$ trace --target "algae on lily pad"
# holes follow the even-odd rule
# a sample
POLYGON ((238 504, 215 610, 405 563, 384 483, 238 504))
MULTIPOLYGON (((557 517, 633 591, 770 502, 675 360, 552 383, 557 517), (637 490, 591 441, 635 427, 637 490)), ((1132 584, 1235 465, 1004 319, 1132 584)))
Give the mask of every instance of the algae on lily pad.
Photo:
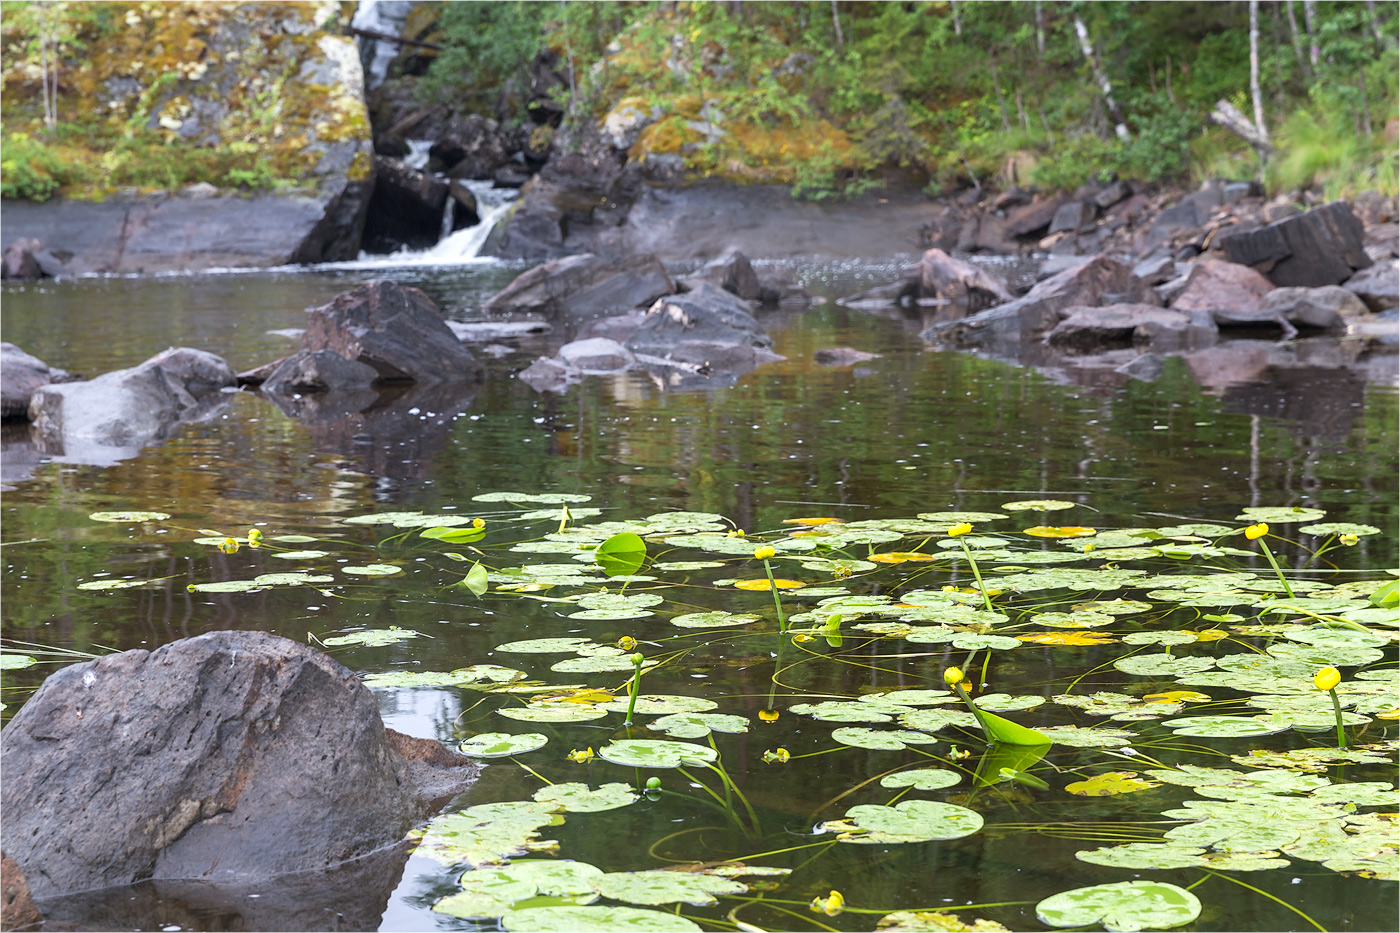
POLYGON ((640 799, 633 788, 624 783, 607 783, 594 790, 583 783, 570 782, 550 785, 535 792, 533 796, 536 801, 558 805, 567 812, 598 812, 624 807, 640 799))
POLYGON ((329 646, 355 645, 370 646, 383 646, 422 636, 419 632, 394 626, 386 630, 368 630, 345 635, 322 639, 322 643, 329 646))
POLYGON ((982 828, 984 821, 980 814, 967 808, 943 802, 916 799, 903 801, 893 806, 867 804, 854 806, 847 810, 845 819, 818 825, 818 832, 837 832, 838 841, 880 845, 957 839, 974 834, 982 828))
POLYGON ((547 744, 548 740, 546 736, 536 733, 515 734, 497 733, 482 733, 459 744, 458 748, 461 753, 473 757, 485 758, 506 757, 536 750, 547 744))
POLYGON ((715 895, 733 895, 746 893, 749 887, 741 882, 700 872, 646 870, 633 872, 615 872, 604 874, 594 882, 596 890, 605 898, 643 905, 658 905, 672 903, 685 903, 697 906, 708 906, 717 903, 715 895))
POLYGON ((1190 892, 1175 885, 1156 881, 1137 880, 1078 888, 1046 898, 1036 905, 1037 918, 1050 927, 1074 927, 1100 923, 1109 931, 1131 933, 1138 931, 1167 929, 1191 923, 1200 915, 1202 906, 1198 898, 1190 892))
POLYGON ((612 763, 633 767, 660 768, 675 768, 687 765, 704 765, 717 760, 718 754, 711 748, 682 742, 642 739, 614 740, 599 750, 598 756, 612 763))
POLYGON ((909 787, 920 790, 934 790, 953 786, 960 782, 962 776, 954 771, 937 768, 921 768, 908 770, 886 775, 880 781, 881 787, 892 788, 909 787))

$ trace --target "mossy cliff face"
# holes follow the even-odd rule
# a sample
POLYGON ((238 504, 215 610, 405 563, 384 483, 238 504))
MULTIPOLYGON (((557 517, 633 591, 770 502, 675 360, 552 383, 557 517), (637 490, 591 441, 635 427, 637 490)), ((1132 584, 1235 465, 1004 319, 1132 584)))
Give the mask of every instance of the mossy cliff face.
MULTIPOLYGON (((164 196, 200 182, 198 198, 183 197, 193 218, 193 200, 216 205, 267 190, 280 194, 250 199, 267 205, 278 199, 297 201, 297 224, 316 226, 266 262, 347 258, 355 254, 373 180, 371 137, 358 50, 353 40, 337 32, 353 5, 336 3, 76 2, 48 11, 36 4, 4 4, 3 112, 5 196, 36 202, 57 195, 69 202, 109 200, 156 203, 164 196), (46 28, 59 36, 58 92, 52 103, 55 121, 45 119, 42 66, 38 38, 46 28)), ((10 220, 42 216, 6 201, 6 240, 11 239, 10 220)), ((233 261, 248 251, 211 247, 233 261)))

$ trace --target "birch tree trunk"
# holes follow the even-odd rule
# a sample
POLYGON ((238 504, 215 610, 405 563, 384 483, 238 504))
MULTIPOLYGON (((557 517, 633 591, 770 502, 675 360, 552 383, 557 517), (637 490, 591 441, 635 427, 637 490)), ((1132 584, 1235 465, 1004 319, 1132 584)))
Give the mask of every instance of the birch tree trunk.
POLYGON ((1303 0, 1305 27, 1309 41, 1309 58, 1311 66, 1316 69, 1319 63, 1319 56, 1320 52, 1317 43, 1315 18, 1316 20, 1316 7, 1315 0, 1303 0))
POLYGON ((1045 52, 1045 39, 1044 16, 1042 4, 1041 0, 1035 0, 1034 6, 1038 61, 1042 66, 1045 52))
POLYGON ((1297 62, 1301 71, 1306 72, 1306 65, 1294 7, 1294 0, 1286 0, 1285 7, 1291 40, 1297 62))
POLYGON ((958 4, 957 0, 950 0, 951 9, 952 11, 955 34, 961 36, 962 32, 958 4))
POLYGON ((1265 143, 1271 143, 1265 120, 1263 104, 1259 80, 1259 57, 1258 0, 1249 0, 1250 71, 1250 79, 1255 125, 1260 136, 1265 143))
POLYGON ((831 0, 831 8, 837 48, 838 52, 844 50, 844 40, 839 15, 837 0, 831 0))
POLYGON ((1099 61, 1085 24, 1079 14, 1074 14, 1073 19, 1074 26, 1080 42, 1082 51, 1090 65, 1108 110, 1115 124, 1115 133, 1122 142, 1129 142, 1132 138, 1121 110, 1113 98, 1111 85, 1099 61))

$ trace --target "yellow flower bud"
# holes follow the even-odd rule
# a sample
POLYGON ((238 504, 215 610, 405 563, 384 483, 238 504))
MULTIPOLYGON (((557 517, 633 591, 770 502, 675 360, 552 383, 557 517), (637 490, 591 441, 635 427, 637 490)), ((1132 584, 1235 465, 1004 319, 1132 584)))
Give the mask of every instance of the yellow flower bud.
POLYGON ((973 529, 971 523, 963 522, 952 526, 947 530, 947 534, 951 537, 956 537, 970 533, 973 529))
POLYGON ((959 667, 951 667, 945 670, 943 677, 946 685, 951 686, 962 683, 964 679, 964 674, 959 667))
POLYGON ((1249 526, 1245 530, 1245 535, 1248 540, 1255 540, 1268 534, 1269 528, 1267 523, 1262 522, 1249 526))
POLYGON ((1325 691, 1329 691, 1335 688, 1341 682, 1341 673, 1335 668, 1329 666, 1318 671, 1314 676, 1313 681, 1314 685, 1318 690, 1325 691))
POLYGON ((785 763, 790 760, 790 754, 785 748, 780 748, 775 751, 765 751, 762 757, 765 763, 785 763))
POLYGON ((774 557, 776 553, 775 549, 770 546, 760 546, 754 550, 754 558, 764 560, 774 557))
POLYGON ((567 754, 567 758, 578 763, 582 763, 588 761, 596 756, 592 748, 590 747, 584 751, 574 750, 567 754))
POLYGON ((262 544, 263 538, 263 533, 258 529, 254 528, 249 530, 247 537, 249 547, 256 549, 262 544))
POLYGON ((760 721, 767 723, 776 722, 780 716, 780 712, 775 709, 766 709, 758 711, 758 717, 760 721))
POLYGON ((477 518, 472 521, 472 527, 476 529, 480 529, 484 528, 486 523, 482 518, 477 518))
POLYGON ((1342 534, 1339 539, 1340 543, 1348 547, 1356 545, 1359 541, 1359 537, 1354 534, 1342 534))

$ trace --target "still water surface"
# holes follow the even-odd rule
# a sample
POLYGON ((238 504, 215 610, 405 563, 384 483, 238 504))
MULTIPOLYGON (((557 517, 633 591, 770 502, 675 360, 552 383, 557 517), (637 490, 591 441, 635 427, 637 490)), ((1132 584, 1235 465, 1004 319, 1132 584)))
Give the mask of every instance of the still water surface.
MULTIPOLYGON (((342 518, 391 509, 486 514, 472 496, 497 491, 587 493, 606 521, 676 510, 720 513, 748 532, 775 531, 788 517, 897 518, 938 510, 995 510, 1008 500, 1054 498, 1079 504, 1052 520, 1107 528, 1232 521, 1242 506, 1306 506, 1327 509, 1328 521, 1369 523, 1385 530, 1346 553, 1346 568, 1376 570, 1396 565, 1397 398, 1394 386, 1354 383, 1334 398, 1335 380, 1206 393, 1175 360, 1155 384, 1114 379, 1067 386, 1027 368, 923 348, 917 316, 872 314, 829 302, 804 311, 768 310, 758 315, 785 359, 709 391, 664 391, 643 373, 591 378, 561 394, 540 394, 511 376, 566 335, 500 341, 475 394, 398 414, 396 425, 304 426, 254 393, 232 394, 226 410, 129 460, 105 468, 45 459, 5 434, 3 621, 4 638, 82 651, 147 648, 219 628, 264 629, 298 640, 398 625, 433 637, 395 646, 337 651, 354 671, 447 670, 473 663, 523 664, 494 650, 503 641, 584 634, 603 645, 632 634, 648 648, 673 633, 656 620, 580 624, 546 602, 477 600, 445 588, 456 570, 439 552, 394 543, 370 552, 388 530, 340 524, 342 518), (309 588, 223 595, 187 593, 186 584, 292 569, 263 551, 225 555, 191 542, 201 528, 237 535, 256 525, 266 533, 323 536, 407 569, 361 599, 347 586, 332 599, 309 588), (94 524, 87 514, 108 509, 161 509, 174 517, 157 529, 94 524), (103 593, 74 590, 75 584, 108 576, 169 578, 157 587, 103 593), (813 352, 835 345, 881 354, 854 367, 823 368, 813 352)), ((902 762, 901 753, 848 750, 802 768, 763 764, 763 751, 785 746, 795 756, 828 748, 827 730, 793 715, 760 727, 780 640, 772 637, 714 638, 647 678, 646 692, 706 695, 755 723, 749 734, 716 736, 726 762, 769 830, 763 840, 739 839, 706 811, 676 798, 570 819, 545 831, 565 856, 617 871, 741 856, 807 843, 813 825, 866 798, 831 799, 902 762)), ((386 271, 333 269, 142 279, 94 279, 5 290, 2 336, 56 366, 89 375, 137 363, 171 344, 207 348, 245 369, 290 352, 296 342, 278 331, 302 326, 303 310, 386 271)), ((776 896, 799 903, 835 888, 876 913, 764 915, 773 928, 869 930, 884 910, 1002 904, 974 912, 1018 929, 1039 929, 1034 902, 1066 888, 1136 877, 1074 860, 1083 839, 991 831, 958 842, 883 847, 835 846, 809 863, 804 852, 749 860, 798 869, 776 896)), ((1394 885, 1340 876, 1307 862, 1298 869, 1236 875, 1285 902, 1299 903, 1328 929, 1395 929, 1394 885)), ((455 872, 414 855, 400 881, 326 907, 339 929, 494 929, 430 912, 431 903, 455 890, 455 872)), ((454 688, 375 689, 387 726, 452 742, 482 731, 530 731, 473 708, 480 696, 454 688)), ((785 696, 855 696, 865 688, 934 686, 944 661, 923 654, 876 663, 798 664, 781 679, 785 696)), ((487 262, 447 269, 407 268, 391 276, 425 289, 454 320, 480 320, 475 309, 522 267, 487 262)), ((229 927, 258 923, 239 910, 143 892, 137 913, 84 905, 92 928, 229 927)), ((1159 819, 1162 798, 1125 806, 1050 798, 1020 785, 988 807, 988 822, 1159 819)), ((1208 903, 1197 930, 1307 928, 1278 902, 1223 881, 1199 892, 1208 903)), ((602 746, 618 725, 559 727, 542 758, 554 781, 630 781, 629 769, 564 761, 568 749, 602 746)), ((809 264, 795 270, 813 292, 834 298, 892 278, 900 265, 809 264)), ((1042 652, 999 653, 990 677, 1001 690, 1037 692, 1048 681, 1042 652)), ((493 763, 459 806, 521 798, 521 769, 493 763)), ((708 585, 710 573, 668 607, 680 612, 734 605, 708 585)), ((7 718, 43 676, 43 667, 6 676, 7 718)), ((1087 647, 1058 656, 1054 680, 1112 659, 1087 647)), ((685 908, 687 916, 727 929, 723 908, 685 908)), ((511 526, 519 539, 554 531, 551 520, 511 526)), ((1150 876, 1189 885, 1201 874, 1175 870, 1150 876)), ((771 612, 767 593, 753 593, 744 611, 771 612)))

